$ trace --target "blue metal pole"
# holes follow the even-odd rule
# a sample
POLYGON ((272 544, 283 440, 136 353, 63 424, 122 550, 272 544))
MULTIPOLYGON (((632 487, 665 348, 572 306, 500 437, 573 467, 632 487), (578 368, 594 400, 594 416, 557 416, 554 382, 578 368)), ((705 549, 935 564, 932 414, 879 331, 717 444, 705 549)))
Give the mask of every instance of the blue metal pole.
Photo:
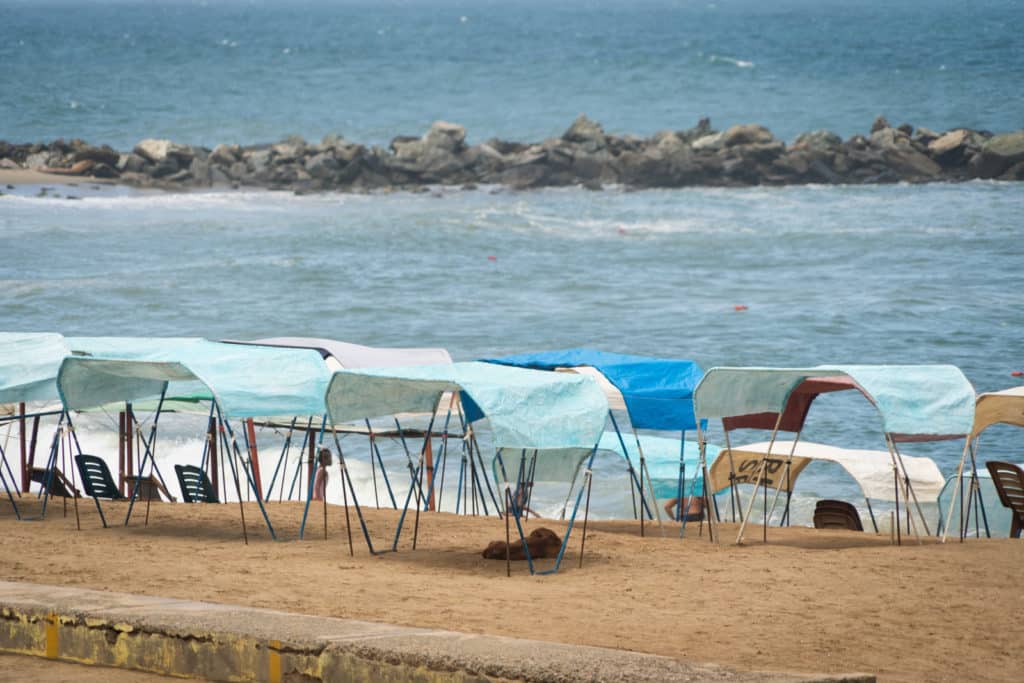
MULTIPOLYGON (((532 557, 528 545, 522 524, 521 517, 521 512, 514 496, 508 494, 506 498, 512 506, 511 514, 513 515, 527 561, 531 576, 536 573, 532 557)), ((507 473, 502 456, 503 448, 498 448, 496 455, 505 485, 506 491, 510 489, 507 473)), ((506 510, 506 515, 511 512, 506 510)))
MULTIPOLYGON (((561 547, 557 556, 554 568, 540 573, 543 574, 552 574, 557 573, 565 553, 579 508, 582 501, 585 490, 588 486, 581 485, 579 489, 573 511, 570 517, 564 538, 561 547)), ((587 463, 585 475, 592 477, 592 468, 599 444, 595 444, 587 463)))
MULTIPOLYGON (((249 485, 255 495, 257 503, 273 540, 277 540, 276 534, 263 504, 262 498, 251 475, 248 467, 243 467, 249 485)), ((218 415, 226 428, 227 433, 231 440, 231 445, 233 453, 229 455, 229 461, 232 460, 231 455, 238 458, 241 463, 242 458, 237 441, 229 421, 225 420, 219 406, 217 407, 218 415)), ((241 502, 241 494, 239 490, 240 504, 241 502)))

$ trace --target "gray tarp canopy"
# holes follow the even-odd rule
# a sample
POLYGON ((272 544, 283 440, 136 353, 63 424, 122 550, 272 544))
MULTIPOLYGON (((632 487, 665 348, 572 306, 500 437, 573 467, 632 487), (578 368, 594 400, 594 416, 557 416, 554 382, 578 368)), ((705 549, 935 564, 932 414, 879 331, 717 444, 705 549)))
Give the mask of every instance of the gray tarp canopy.
POLYGON ((452 360, 448 351, 442 348, 395 348, 373 347, 323 338, 291 337, 274 337, 248 341, 224 340, 230 343, 312 349, 318 351, 325 359, 334 358, 344 369, 355 369, 385 367, 400 367, 445 364, 451 364, 452 360))

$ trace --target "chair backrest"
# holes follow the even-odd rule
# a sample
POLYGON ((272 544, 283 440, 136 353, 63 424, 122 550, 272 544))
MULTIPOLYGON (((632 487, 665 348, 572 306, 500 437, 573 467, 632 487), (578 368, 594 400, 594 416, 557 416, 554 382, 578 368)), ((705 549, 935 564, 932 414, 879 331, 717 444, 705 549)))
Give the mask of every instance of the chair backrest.
POLYGON ((96 498, 119 499, 123 497, 112 477, 105 461, 97 456, 80 454, 74 458, 80 474, 86 495, 96 498))
POLYGON ((219 503, 218 498, 204 471, 197 467, 189 465, 175 465, 174 467, 184 502, 189 503, 219 503))
POLYGON ((1024 524, 1024 469, 1017 465, 1010 463, 998 461, 987 461, 986 466, 990 473, 1001 503, 1013 512, 1014 518, 1010 536, 1018 536, 1021 528, 1024 524))
POLYGON ((848 502, 835 500, 821 500, 817 502, 814 514, 814 528, 833 528, 863 531, 863 526, 858 512, 854 506, 848 502))

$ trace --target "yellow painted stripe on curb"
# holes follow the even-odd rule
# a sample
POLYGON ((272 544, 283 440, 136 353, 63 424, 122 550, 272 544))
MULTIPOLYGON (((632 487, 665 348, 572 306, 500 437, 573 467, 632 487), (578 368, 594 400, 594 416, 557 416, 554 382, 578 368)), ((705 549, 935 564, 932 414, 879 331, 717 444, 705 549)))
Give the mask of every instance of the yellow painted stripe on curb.
POLYGON ((45 627, 45 657, 51 659, 57 659, 59 656, 59 622, 58 617, 55 613, 51 613, 47 619, 45 627))
POLYGON ((281 641, 273 640, 268 643, 268 683, 281 683, 282 679, 282 675, 281 658, 279 650, 281 646, 281 641))

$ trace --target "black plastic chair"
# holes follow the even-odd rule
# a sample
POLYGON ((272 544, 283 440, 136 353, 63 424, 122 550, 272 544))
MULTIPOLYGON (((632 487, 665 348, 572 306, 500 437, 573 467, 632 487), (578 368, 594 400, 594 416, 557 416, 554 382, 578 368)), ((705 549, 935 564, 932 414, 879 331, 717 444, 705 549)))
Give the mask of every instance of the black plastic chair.
POLYGON ((1001 503, 1012 512, 1012 522, 1009 536, 1012 538, 1020 538, 1024 523, 1024 469, 1015 464, 998 461, 987 461, 986 466, 991 475, 1001 503))
POLYGON ((184 503, 220 503, 218 497, 204 471, 200 468, 189 465, 175 465, 174 469, 179 483, 184 503))
POLYGON ((79 454, 74 458, 80 474, 85 493, 93 498, 105 529, 108 525, 99 502, 99 498, 114 500, 125 500, 114 481, 104 460, 96 456, 83 454, 79 454))
POLYGON ((853 505, 845 501, 831 500, 825 499, 817 502, 814 514, 814 527, 821 529, 846 529, 858 531, 864 531, 863 526, 858 512, 853 505))

